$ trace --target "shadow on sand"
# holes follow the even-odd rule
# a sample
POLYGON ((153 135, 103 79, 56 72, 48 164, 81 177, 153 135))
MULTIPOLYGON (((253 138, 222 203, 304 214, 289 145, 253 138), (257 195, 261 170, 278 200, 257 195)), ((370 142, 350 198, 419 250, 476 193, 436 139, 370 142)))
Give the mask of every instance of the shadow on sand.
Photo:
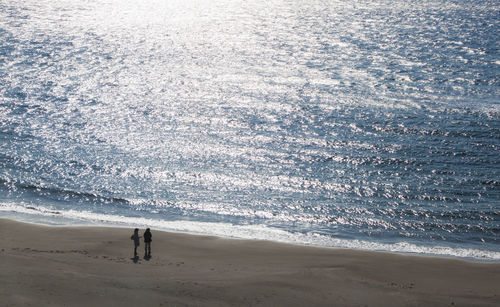
MULTIPOLYGON (((131 260, 135 263, 138 263, 140 261, 140 257, 139 256, 135 256, 129 259, 131 260)), ((143 259, 147 261, 148 261, 152 258, 151 255, 144 255, 143 259)))

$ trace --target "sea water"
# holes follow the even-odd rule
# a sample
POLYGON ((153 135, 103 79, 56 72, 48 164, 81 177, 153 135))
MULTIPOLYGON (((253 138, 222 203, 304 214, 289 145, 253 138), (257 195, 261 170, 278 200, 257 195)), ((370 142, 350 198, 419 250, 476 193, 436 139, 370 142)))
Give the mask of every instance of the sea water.
POLYGON ((259 239, 311 245, 393 251, 500 261, 500 3, 495 0, 250 0, 27 0, 0 2, 0 217, 57 225, 105 225, 139 227, 240 238, 259 239))

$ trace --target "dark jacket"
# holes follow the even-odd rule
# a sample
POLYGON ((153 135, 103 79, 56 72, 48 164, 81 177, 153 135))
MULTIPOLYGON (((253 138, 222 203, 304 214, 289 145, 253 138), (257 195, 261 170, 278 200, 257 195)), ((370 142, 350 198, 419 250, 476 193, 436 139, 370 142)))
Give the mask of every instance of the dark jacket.
POLYGON ((147 231, 143 234, 144 238, 144 242, 146 242, 147 243, 152 241, 152 235, 150 231, 147 231))

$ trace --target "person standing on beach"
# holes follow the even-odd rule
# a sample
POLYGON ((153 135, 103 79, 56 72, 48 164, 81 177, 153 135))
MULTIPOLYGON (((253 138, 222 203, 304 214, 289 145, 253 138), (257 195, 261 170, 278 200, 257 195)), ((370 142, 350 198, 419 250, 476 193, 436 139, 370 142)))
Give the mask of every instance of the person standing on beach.
POLYGON ((134 233, 131 237, 131 241, 132 239, 134 242, 134 258, 137 257, 137 248, 140 244, 140 240, 141 236, 139 236, 139 229, 137 228, 135 228, 134 233))
POLYGON ((151 247, 152 235, 150 231, 150 228, 147 228, 144 234, 145 252, 145 257, 151 257, 151 247))

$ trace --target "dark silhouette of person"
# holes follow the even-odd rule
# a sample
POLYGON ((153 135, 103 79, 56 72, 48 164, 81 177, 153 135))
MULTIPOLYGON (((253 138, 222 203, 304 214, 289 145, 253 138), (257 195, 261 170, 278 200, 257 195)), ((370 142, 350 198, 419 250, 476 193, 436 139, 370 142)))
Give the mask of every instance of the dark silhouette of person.
POLYGON ((151 249, 152 235, 150 229, 151 228, 147 228, 144 234, 145 252, 145 257, 150 258, 151 256, 151 249))
POLYGON ((141 236, 139 236, 139 229, 137 228, 136 227, 133 234, 130 239, 134 241, 134 258, 138 257, 137 256, 137 248, 140 244, 140 240, 141 236))

